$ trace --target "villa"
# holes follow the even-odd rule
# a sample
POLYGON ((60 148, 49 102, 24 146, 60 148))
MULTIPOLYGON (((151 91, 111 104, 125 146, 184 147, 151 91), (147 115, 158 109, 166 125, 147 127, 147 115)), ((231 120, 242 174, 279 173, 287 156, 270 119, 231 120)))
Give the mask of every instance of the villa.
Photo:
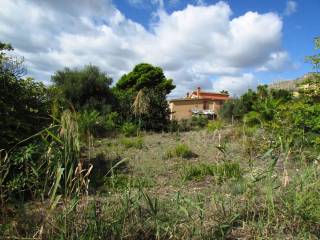
POLYGON ((170 118, 171 120, 175 119, 176 120, 189 119, 193 116, 197 116, 202 115, 206 116, 210 119, 216 119, 218 111, 221 107, 224 102, 229 99, 229 95, 227 93, 223 93, 205 92, 201 91, 200 87, 198 87, 197 90, 191 93, 187 93, 185 98, 173 99, 169 100, 169 106, 171 113, 170 118))

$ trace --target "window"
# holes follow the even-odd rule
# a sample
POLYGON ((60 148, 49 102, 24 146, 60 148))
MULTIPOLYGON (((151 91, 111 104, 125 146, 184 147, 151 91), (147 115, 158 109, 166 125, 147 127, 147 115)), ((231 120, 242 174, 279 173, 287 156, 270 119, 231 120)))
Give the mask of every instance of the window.
POLYGON ((204 101, 203 104, 203 110, 209 110, 209 105, 208 101, 204 101))

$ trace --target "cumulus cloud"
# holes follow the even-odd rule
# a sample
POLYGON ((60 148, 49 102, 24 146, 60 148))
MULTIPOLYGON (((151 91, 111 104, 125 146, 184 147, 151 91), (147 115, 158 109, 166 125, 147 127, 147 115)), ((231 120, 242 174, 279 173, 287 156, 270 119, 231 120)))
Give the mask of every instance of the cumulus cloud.
POLYGON ((292 0, 288 1, 287 0, 285 11, 284 9, 284 14, 285 16, 289 16, 296 12, 297 10, 298 5, 297 4, 295 1, 290 1, 292 0))
POLYGON ((127 18, 109 1, 105 0, 81 1, 62 0, 54 1, 1 0, 0 17, 0 34, 4 41, 11 42, 20 54, 24 56, 31 72, 37 79, 46 80, 57 70, 66 67, 77 67, 91 63, 99 66, 116 80, 123 74, 131 70, 136 63, 145 62, 160 66, 164 69, 167 76, 173 78, 177 87, 172 96, 178 96, 191 89, 200 86, 209 90, 216 89, 228 90, 236 94, 254 83, 253 71, 264 71, 281 70, 289 60, 288 53, 281 49, 282 21, 280 17, 273 13, 260 14, 256 12, 248 12, 241 16, 232 19, 232 10, 226 2, 220 2, 210 5, 189 5, 184 9, 168 14, 164 9, 163 1, 155 0, 158 4, 157 20, 153 20, 148 30, 142 25, 127 18))
POLYGON ((220 77, 215 81, 213 83, 213 89, 217 91, 226 90, 227 90, 232 94, 236 96, 238 96, 243 93, 249 88, 253 88, 257 85, 257 81, 252 73, 243 73, 242 75, 238 76, 224 76, 220 77))
POLYGON ((257 71, 280 71, 283 69, 293 69, 294 67, 294 65, 291 60, 289 54, 285 51, 281 51, 277 52, 272 52, 269 57, 269 60, 262 66, 258 68, 257 67, 257 71))

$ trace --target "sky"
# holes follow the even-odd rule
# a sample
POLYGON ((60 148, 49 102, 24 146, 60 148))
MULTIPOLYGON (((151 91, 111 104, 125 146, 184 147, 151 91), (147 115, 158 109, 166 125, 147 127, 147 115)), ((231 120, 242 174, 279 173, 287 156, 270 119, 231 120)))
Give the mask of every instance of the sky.
POLYGON ((294 79, 312 71, 312 66, 305 62, 305 56, 315 54, 313 41, 316 36, 320 36, 320 28, 318 16, 320 9, 320 0, 228 0, 224 1, 204 0, 0 0, 0 41, 10 43, 15 49, 15 53, 24 57, 28 75, 49 85, 52 74, 65 67, 80 68, 88 64, 97 65, 116 82, 123 74, 131 71, 136 64, 146 62, 162 68, 166 76, 173 79, 176 89, 171 93, 170 98, 181 97, 197 87, 210 91, 228 90, 234 96, 239 95, 249 88, 253 88, 259 84, 266 84, 277 81, 294 79))

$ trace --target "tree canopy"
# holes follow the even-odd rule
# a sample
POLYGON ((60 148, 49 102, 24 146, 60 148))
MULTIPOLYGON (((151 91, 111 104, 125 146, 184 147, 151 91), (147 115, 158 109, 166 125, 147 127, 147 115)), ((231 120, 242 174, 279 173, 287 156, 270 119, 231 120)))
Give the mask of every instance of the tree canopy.
POLYGON ((10 44, 0 43, 0 124, 0 130, 1 134, 0 143, 0 148, 7 148, 37 132, 49 122, 49 107, 46 88, 43 83, 36 82, 31 78, 24 79, 20 77, 22 67, 20 63, 16 61, 16 58, 12 58, 7 55, 7 51, 14 51, 10 44))
POLYGON ((143 90, 149 100, 150 107, 148 113, 144 114, 140 116, 142 120, 142 126, 147 129, 160 130, 165 128, 169 120, 169 111, 166 97, 175 87, 172 80, 166 78, 161 68, 152 66, 152 65, 146 63, 142 63, 135 66, 131 72, 122 76, 113 90, 119 101, 119 113, 121 113, 124 120, 131 120, 136 118, 132 112, 132 105, 139 91, 143 90))
POLYGON ((62 104, 66 107, 70 107, 71 104, 76 110, 80 110, 84 108, 90 108, 102 111, 111 106, 113 100, 111 92, 109 87, 112 83, 112 79, 107 74, 103 72, 96 66, 88 65, 81 69, 74 69, 66 68, 60 71, 58 71, 52 76, 52 80, 54 85, 57 89, 58 94, 62 99, 64 103, 62 104))

